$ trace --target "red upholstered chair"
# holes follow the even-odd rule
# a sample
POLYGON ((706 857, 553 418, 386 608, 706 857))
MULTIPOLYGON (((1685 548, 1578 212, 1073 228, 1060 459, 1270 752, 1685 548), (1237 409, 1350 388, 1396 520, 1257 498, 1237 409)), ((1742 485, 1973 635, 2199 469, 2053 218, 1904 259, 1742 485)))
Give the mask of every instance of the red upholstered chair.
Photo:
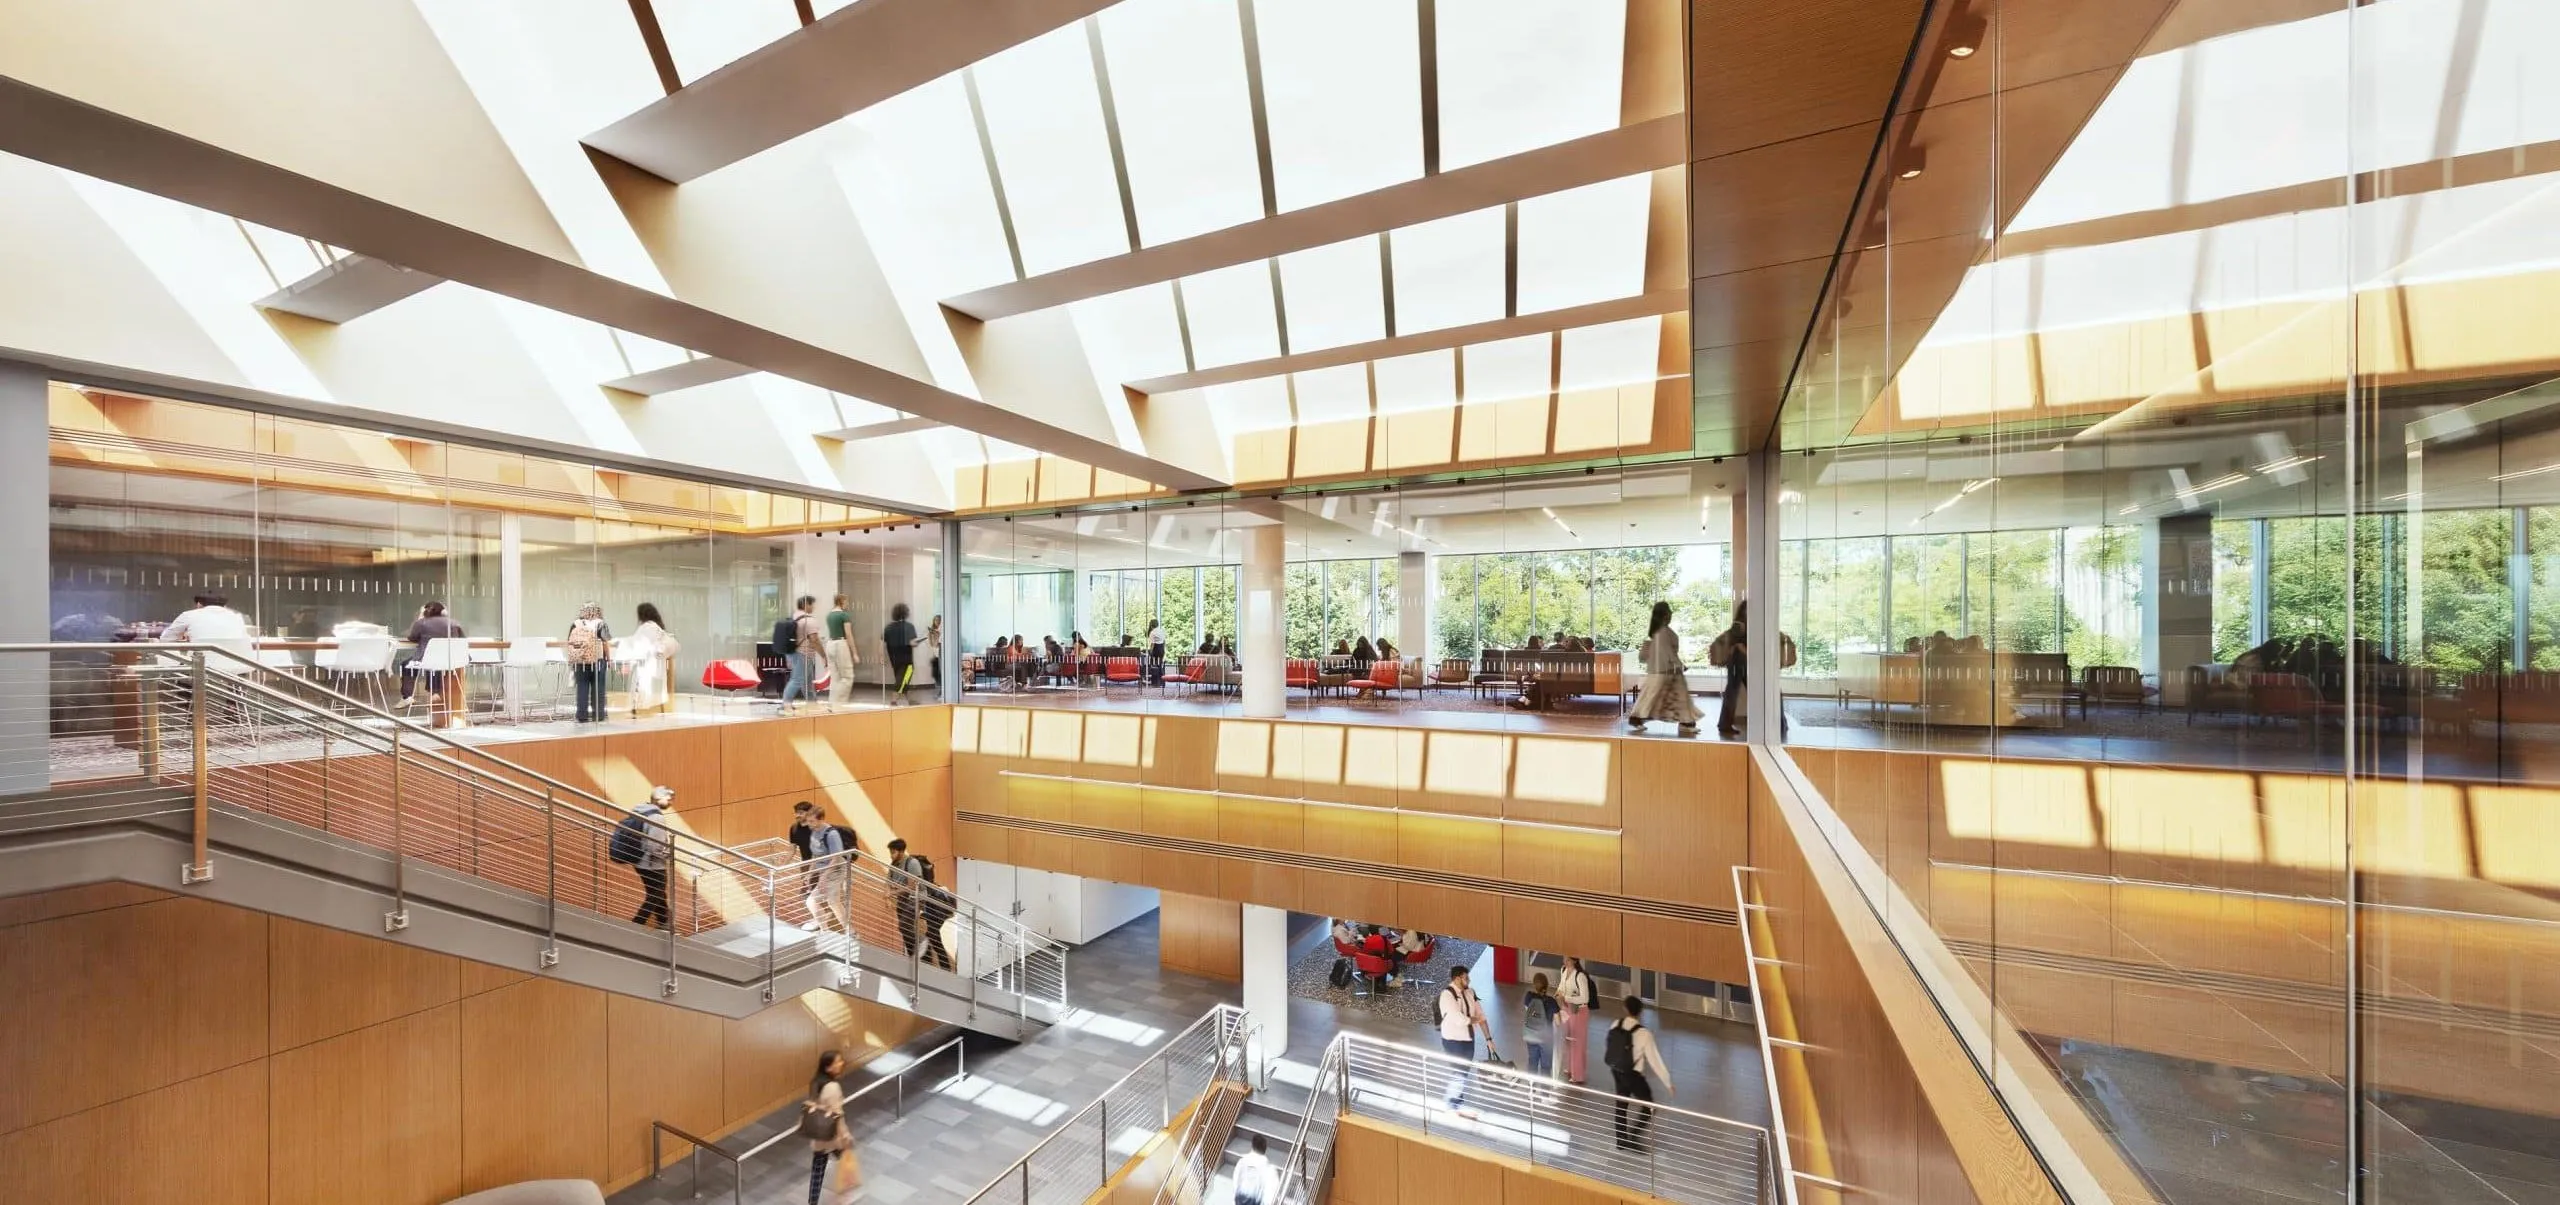
POLYGON ((1288 658, 1285 663, 1285 687, 1313 689, 1319 684, 1318 662, 1311 658, 1288 658))
POLYGON ((1373 984, 1373 990, 1385 990, 1389 985, 1389 979, 1395 969, 1394 962, 1382 954, 1371 952, 1364 942, 1364 948, 1354 955, 1354 965, 1358 972, 1373 984))
POLYGON ((1163 679, 1165 686, 1169 689, 1177 685, 1195 687, 1202 680, 1206 659, 1202 656, 1194 656, 1184 660, 1179 672, 1167 672, 1163 679))
POLYGON ((1365 692, 1373 690, 1383 693, 1390 693, 1399 687, 1401 663, 1398 659, 1382 659, 1371 664, 1366 677, 1355 679, 1345 685, 1357 691, 1365 692))
POLYGON ((1101 674, 1105 685, 1143 685, 1142 659, 1131 656, 1115 656, 1104 659, 1101 674))

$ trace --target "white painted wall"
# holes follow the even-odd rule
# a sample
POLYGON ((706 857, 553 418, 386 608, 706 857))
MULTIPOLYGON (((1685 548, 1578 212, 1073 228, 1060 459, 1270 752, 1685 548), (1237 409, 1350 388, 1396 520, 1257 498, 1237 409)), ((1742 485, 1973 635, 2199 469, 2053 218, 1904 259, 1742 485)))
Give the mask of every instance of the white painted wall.
POLYGON ((1153 889, 966 858, 960 861, 958 892, 962 897, 999 914, 1015 915, 1025 926, 1059 941, 1080 945, 1097 939, 1159 907, 1158 893, 1153 889))

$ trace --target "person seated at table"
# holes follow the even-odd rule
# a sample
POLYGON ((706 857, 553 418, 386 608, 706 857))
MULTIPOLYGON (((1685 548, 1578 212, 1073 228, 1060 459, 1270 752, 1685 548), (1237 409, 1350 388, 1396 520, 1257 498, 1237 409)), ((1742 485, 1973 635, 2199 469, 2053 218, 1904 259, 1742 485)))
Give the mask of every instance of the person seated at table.
POLYGON ((1348 657, 1352 652, 1350 643, 1346 640, 1338 639, 1331 651, 1331 655, 1348 657))
POLYGON ((1956 642, 1955 652, 1966 654, 1979 654, 1985 651, 1985 645, 1982 638, 1978 635, 1969 635, 1956 642))
POLYGON ((1429 946, 1429 935, 1414 927, 1407 927, 1401 933, 1396 944, 1397 954, 1400 961, 1410 960, 1429 946))
POLYGON ((1922 652, 1923 646, 1922 639, 1917 636, 1906 637, 1901 650, 1905 654, 1918 654, 1922 652))
POLYGON ((1359 938, 1358 931, 1347 919, 1336 917, 1331 927, 1331 938, 1338 947, 1355 948, 1359 938))
POLYGON ((1533 633, 1528 640, 1524 651, 1533 652, 1545 651, 1547 647, 1543 638, 1533 633))
POLYGON ((1957 651, 1956 642, 1941 628, 1932 632, 1924 642, 1922 650, 1925 654, 1934 655, 1950 654, 1957 651))
POLYGON ((1400 655, 1398 651, 1391 641, 1383 637, 1377 641, 1376 648, 1378 658, 1382 660, 1398 659, 1400 655))
POLYGON ((1363 938, 1359 947, 1366 955, 1386 961, 1391 967, 1387 982, 1391 986, 1400 981, 1403 968, 1403 955, 1398 951, 1396 942, 1381 928, 1371 925, 1363 938))
POLYGON ((1199 655, 1213 655, 1219 652, 1218 641, 1214 635, 1205 636, 1195 653, 1199 655))

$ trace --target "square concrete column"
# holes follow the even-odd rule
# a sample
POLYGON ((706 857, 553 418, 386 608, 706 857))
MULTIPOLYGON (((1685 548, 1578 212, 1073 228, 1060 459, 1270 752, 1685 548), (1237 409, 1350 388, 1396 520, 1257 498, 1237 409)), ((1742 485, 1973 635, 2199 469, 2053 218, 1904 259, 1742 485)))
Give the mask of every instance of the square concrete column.
POLYGON ((1250 718, 1282 719, 1285 708, 1284 646, 1285 530, 1277 521, 1241 528, 1243 548, 1239 610, 1238 650, 1244 675, 1242 714, 1250 718))
POLYGON ((2141 669, 2156 674, 2164 707, 2186 704, 2185 668, 2213 661, 2213 534, 2210 514, 2165 516, 2142 527, 2143 587, 2141 669))
POLYGON ((1400 651, 1408 658, 1422 658, 1427 662, 1436 657, 1432 650, 1433 617, 1430 611, 1432 577, 1436 568, 1433 558, 1424 552, 1405 552, 1398 555, 1398 629, 1396 639, 1400 651))
POLYGON ((815 598, 818 613, 822 615, 830 609, 832 597, 839 592, 836 544, 819 534, 802 534, 789 537, 788 596, 783 600, 786 613, 798 596, 807 595, 815 598))
MULTIPOLYGON (((50 638, 48 375, 29 366, 0 361, 0 554, 10 571, 0 574, 0 643, 38 643, 50 638)), ((0 795, 45 789, 48 785, 48 657, 39 654, 0 654, 0 795)))
POLYGON ((1287 910, 1251 904, 1241 904, 1241 970, 1243 1007, 1262 1031, 1262 1058, 1272 1058, 1285 1053, 1289 1045, 1289 951, 1287 910))

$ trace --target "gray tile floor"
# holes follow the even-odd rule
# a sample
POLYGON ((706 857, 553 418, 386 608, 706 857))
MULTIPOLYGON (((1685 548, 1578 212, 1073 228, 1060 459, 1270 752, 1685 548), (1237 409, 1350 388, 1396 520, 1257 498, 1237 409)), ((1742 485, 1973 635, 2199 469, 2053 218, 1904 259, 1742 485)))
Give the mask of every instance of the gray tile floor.
MULTIPOLYGON (((866 1184, 851 1200, 906 1205, 962 1202, 1153 1051, 1155 1044, 1219 1003, 1239 1000, 1238 985, 1166 970, 1159 964, 1157 917, 1151 913, 1070 954, 1070 996, 1081 1017, 1022 1045, 971 1036, 967 1045, 971 1082, 953 1085, 946 1076, 910 1076, 905 1117, 896 1116, 887 1091, 874 1094, 853 1111, 866 1184)), ((1683 1107, 1765 1124, 1767 1108, 1754 1037, 1747 1026, 1676 1016, 1661 1018, 1658 1041, 1678 1083, 1683 1107)), ((1369 1011, 1302 999, 1293 1001, 1288 1061, 1312 1066, 1335 1033, 1344 1029, 1416 1045, 1430 1044, 1425 1027, 1369 1011)), ((788 1139, 747 1164, 742 1197, 750 1203, 805 1201, 809 1161, 803 1144, 788 1139)), ((695 1199, 681 1164, 659 1181, 644 1181, 612 1197, 613 1205, 675 1205, 695 1199)), ((1519 1059, 1518 987, 1500 986, 1486 996, 1497 1012, 1496 1039, 1506 1056, 1519 1059)), ((735 1136, 732 1147, 747 1147, 797 1120, 786 1110, 735 1136)), ((705 1201, 727 1196, 727 1168, 706 1160, 702 1188, 705 1201)), ((918 1054, 951 1035, 931 1034, 905 1049, 918 1054)), ((1605 1083, 1596 1041, 1590 1051, 1592 1078, 1605 1083)), ((1489 952, 1478 977, 1490 981, 1489 952)))

